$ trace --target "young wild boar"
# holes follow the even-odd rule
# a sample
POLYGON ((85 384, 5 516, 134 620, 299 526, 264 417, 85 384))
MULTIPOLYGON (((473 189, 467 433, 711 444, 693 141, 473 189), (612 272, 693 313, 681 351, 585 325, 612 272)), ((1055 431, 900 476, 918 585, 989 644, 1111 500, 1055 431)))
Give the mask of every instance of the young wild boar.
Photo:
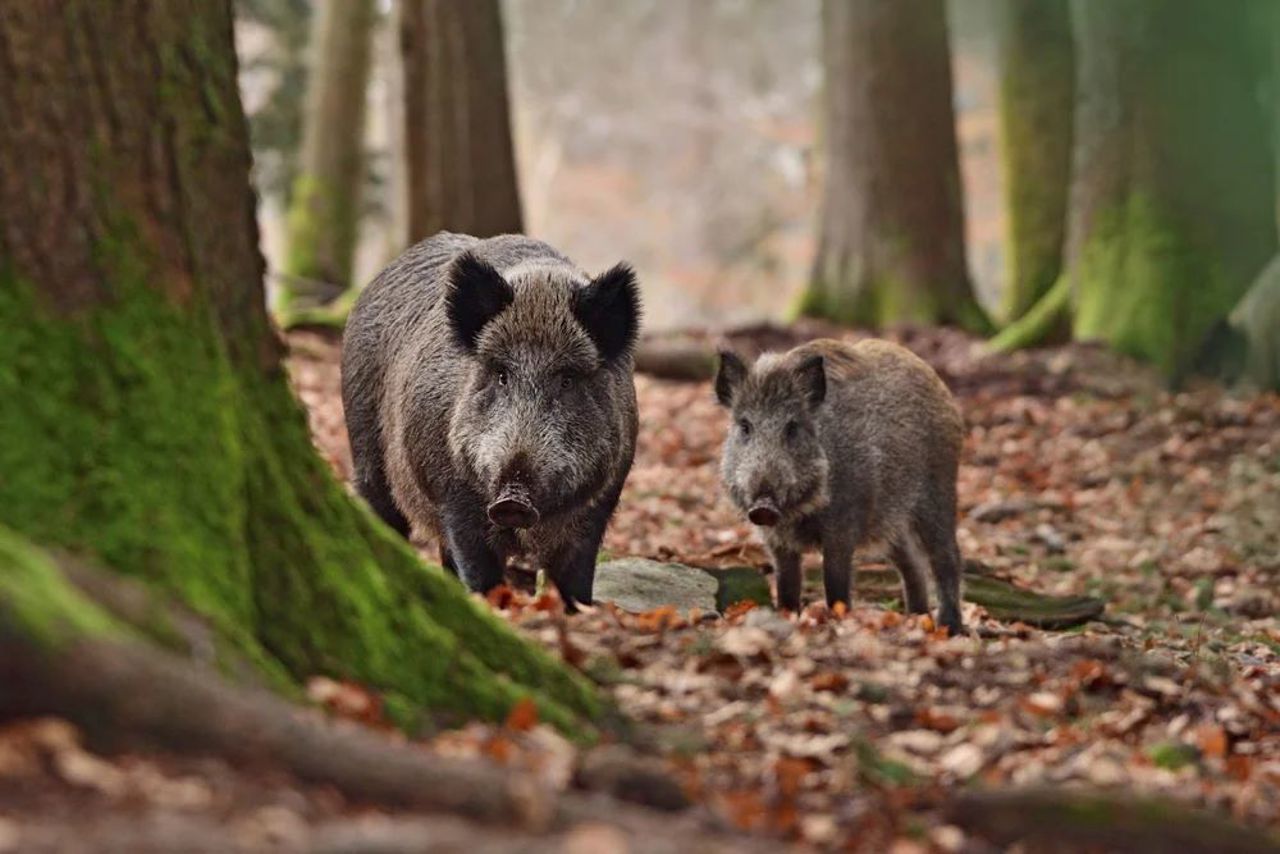
POLYGON ((591 603, 597 550, 633 460, 637 427, 632 353, 640 318, 638 286, 632 269, 621 264, 592 279, 547 244, 517 235, 485 239, 442 232, 407 250, 368 286, 353 309, 343 339, 342 388, 357 489, 382 519, 406 537, 413 523, 434 532, 441 542, 441 562, 476 592, 501 584, 506 560, 512 553, 528 554, 547 570, 568 606, 591 603))
POLYGON ((821 548, 827 604, 849 601, 854 548, 877 541, 885 543, 902 578, 907 612, 928 612, 927 571, 931 568, 940 602, 939 622, 955 634, 963 630, 959 608, 961 561, 955 537, 956 478, 964 430, 960 413, 945 385, 927 364, 904 348, 883 340, 867 340, 851 345, 833 340, 815 340, 783 354, 765 354, 749 369, 736 354, 723 350, 715 386, 718 400, 732 411, 733 422, 723 450, 722 475, 729 497, 761 530, 777 571, 778 607, 799 610, 801 590, 801 553, 808 548, 821 548))

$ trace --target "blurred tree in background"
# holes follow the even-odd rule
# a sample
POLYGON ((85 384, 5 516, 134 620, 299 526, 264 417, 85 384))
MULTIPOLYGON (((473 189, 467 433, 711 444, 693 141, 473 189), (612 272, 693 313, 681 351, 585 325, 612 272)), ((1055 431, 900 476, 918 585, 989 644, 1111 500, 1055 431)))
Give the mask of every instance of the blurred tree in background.
POLYGON ((1268 19, 1259 3, 1220 4, 1207 0, 1188 0, 1173 7, 1153 0, 1113 3, 1074 0, 1072 8, 1078 64, 1072 170, 1064 275, 1030 314, 996 338, 997 347, 1024 346, 1041 340, 1063 312, 1068 312, 1076 339, 1105 341, 1116 349, 1156 364, 1166 376, 1175 379, 1198 367, 1213 329, 1221 324, 1274 253, 1276 245, 1276 200, 1268 114, 1259 95, 1266 80, 1268 19))
POLYGON ((399 27, 404 79, 404 154, 407 164, 407 243, 414 243, 444 229, 483 237, 523 231, 512 138, 502 21, 499 0, 399 0, 399 27))
POLYGON ((280 309, 284 316, 295 310, 315 309, 336 299, 352 285, 353 262, 361 217, 361 193, 365 175, 364 147, 367 86, 375 9, 373 0, 346 0, 319 4, 311 35, 311 60, 299 165, 294 181, 288 216, 288 251, 284 271, 289 278, 282 290, 280 309))
POLYGON ((946 18, 942 0, 827 0, 823 6, 823 54, 826 74, 824 99, 826 172, 814 274, 800 305, 801 313, 852 324, 955 323, 976 331, 986 329, 987 321, 974 296, 967 266, 946 18))
POLYGON ((1000 11, 998 67, 1002 178, 1004 186, 1006 272, 1000 310, 1002 322, 1020 319, 1052 286, 1060 274, 1066 227, 1067 198, 1071 165, 1072 118, 1074 107, 1074 59, 1068 0, 1003 0, 1000 11))
POLYGON ((0 400, 0 630, 8 644, 50 655, 50 673, 56 668, 55 639, 92 642, 100 636, 138 640, 138 632, 183 649, 183 637, 152 607, 137 608, 139 625, 127 632, 63 578, 33 544, 64 547, 189 605, 213 630, 208 654, 222 669, 246 663, 281 687, 320 672, 353 679, 385 692, 397 713, 436 712, 501 719, 520 697, 534 697, 544 718, 571 729, 600 710, 588 684, 519 638, 441 570, 424 566, 408 546, 347 495, 312 447, 305 420, 285 378, 279 343, 267 319, 252 193, 247 129, 238 94, 229 1, 149 0, 123 8, 90 0, 31 2, 0 5, 0 115, 27 117, 0 134, 0 400))
POLYGON ((254 156, 254 179, 259 192, 289 198, 297 171, 297 163, 302 133, 303 106, 307 89, 308 36, 311 23, 311 0, 238 0, 235 8, 239 19, 259 25, 269 36, 271 43, 262 50, 241 59, 241 74, 247 77, 261 75, 269 79, 269 84, 261 87, 265 94, 263 101, 249 116, 250 132, 254 156))
MULTIPOLYGON (((952 323, 983 331, 965 240, 974 254, 984 302, 1010 327, 993 342, 1002 349, 1066 338, 1097 339, 1157 365, 1171 379, 1195 370, 1248 371, 1268 385, 1274 336, 1265 277, 1246 303, 1241 298, 1268 259, 1275 216, 1260 216, 1264 198, 1274 208, 1273 166, 1261 163, 1276 134, 1265 99, 1276 87, 1264 44, 1278 29, 1264 2, 1245 0, 1229 14, 1196 0, 1158 11, 1145 0, 1120 8, 1095 0, 953 4, 951 32, 941 0, 829 2, 802 2, 608 3, 585 0, 524 0, 506 8, 514 22, 508 46, 500 1, 396 0, 372 60, 374 156, 386 154, 389 223, 372 220, 381 251, 363 254, 362 268, 441 228, 486 235, 532 227, 590 265, 624 251, 648 269, 655 318, 752 320, 779 313, 806 265, 812 274, 797 303, 803 313, 859 324, 952 323), (508 73, 513 65, 526 185, 518 186, 508 73), (967 195, 958 183, 957 120, 965 140, 967 195), (817 114, 825 168, 812 169, 809 157, 817 114), (810 224, 818 194, 822 205, 816 239, 810 224), (644 74, 617 66, 624 50, 644 74), (808 110, 823 77, 821 109, 808 110), (968 83, 953 92, 955 68, 968 83)), ((272 195, 292 169, 288 141, 299 129, 300 48, 310 8, 349 15, 366 2, 313 5, 305 0, 240 0, 243 17, 272 27, 280 82, 254 118, 261 188, 272 195)), ((356 168, 342 181, 350 190, 327 243, 297 239, 299 223, 315 231, 310 208, 295 196, 286 281, 321 284, 321 303, 350 285, 355 223, 364 212, 356 168), (313 263, 322 257, 346 259, 326 271, 313 263)), ((357 120, 321 137, 359 153, 357 120)), ((354 290, 322 313, 340 323, 354 290)), ((343 99, 350 117, 365 104, 350 84, 343 99)), ((337 48, 321 50, 335 69, 347 61, 337 48)), ((307 103, 322 102, 318 78, 307 103)), ((316 186, 301 174, 295 187, 316 186)))

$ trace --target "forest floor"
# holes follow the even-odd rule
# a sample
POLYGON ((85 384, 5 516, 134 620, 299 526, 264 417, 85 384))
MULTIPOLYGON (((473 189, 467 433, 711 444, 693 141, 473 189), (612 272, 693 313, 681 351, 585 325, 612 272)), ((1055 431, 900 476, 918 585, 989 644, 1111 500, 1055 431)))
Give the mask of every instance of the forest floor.
MULTIPOLYGON (((647 757, 702 807, 699 827, 720 824, 760 839, 865 851, 988 851, 1047 835, 1072 849, 1116 843, 1107 827, 1138 838, 1223 841, 1225 834, 1176 802, 1267 831, 1280 828, 1280 396, 1234 396, 1207 382, 1171 395, 1128 360, 1082 345, 990 358, 960 332, 906 332, 898 339, 932 363, 957 395, 970 429, 960 473, 960 545, 969 563, 986 573, 1047 593, 1092 594, 1108 601, 1103 618, 1060 633, 995 621, 974 604, 964 606, 972 636, 956 638, 880 603, 857 599, 849 613, 833 614, 818 603, 793 616, 743 604, 718 616, 659 610, 633 615, 605 605, 569 618, 518 573, 489 602, 525 632, 605 685, 624 712, 639 723, 647 757), (1007 802, 998 793, 1053 791, 1007 802)), ((521 840, 446 818, 389 816, 260 770, 249 774, 211 760, 129 755, 104 758, 84 750, 65 723, 40 720, 0 731, 0 806, 0 853, 20 837, 22 805, 49 851, 108 838, 133 851, 169 831, 225 847, 331 850, 421 850, 426 842, 460 849, 655 850, 662 845, 591 822, 552 839, 521 840)), ((705 567, 769 566, 749 527, 720 496, 716 463, 726 421, 707 384, 674 382, 638 377, 641 429, 636 463, 604 547, 612 556, 635 555, 705 567)), ((424 748, 530 770, 549 787, 569 786, 592 762, 524 710, 502 726, 480 725, 424 735, 424 748)), ((291 371, 322 453, 345 479, 350 467, 338 390, 338 345, 331 338, 303 331, 292 335, 291 371)), ((341 716, 379 723, 378 700, 359 687, 316 679, 312 698, 341 716)), ((784 346, 823 329, 756 330, 735 341, 746 350, 784 346)), ((881 556, 868 554, 864 566, 884 566, 881 556)))

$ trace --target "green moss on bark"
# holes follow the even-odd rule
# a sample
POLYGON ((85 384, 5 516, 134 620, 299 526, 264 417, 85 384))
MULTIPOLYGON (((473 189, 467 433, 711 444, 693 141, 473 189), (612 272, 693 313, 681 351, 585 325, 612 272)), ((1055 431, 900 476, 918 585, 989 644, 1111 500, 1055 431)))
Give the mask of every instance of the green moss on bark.
POLYGON ((1069 314, 1071 291, 1071 280, 1064 273, 1055 284, 1033 307, 989 341, 987 347, 994 352, 1007 352, 1053 342, 1065 337, 1065 331, 1069 325, 1069 314))
MULTIPOLYGON (((402 719, 413 705, 432 717, 501 719, 521 697, 533 697, 545 719, 571 732, 585 733, 606 708, 586 681, 523 640, 439 569, 422 565, 404 543, 347 496, 312 449, 302 414, 280 371, 269 375, 237 368, 223 351, 209 311, 198 304, 178 305, 149 288, 142 268, 122 252, 112 265, 119 298, 70 317, 46 312, 32 286, 0 274, 0 431, 0 520, 34 541, 94 556, 110 567, 181 599, 210 621, 220 640, 269 671, 281 665, 298 681, 317 672, 352 679, 397 696, 402 719)), ((31 605, 63 611, 57 589, 33 584, 26 595, 31 605)))
POLYGON ((1152 362, 1169 378, 1178 378, 1193 365, 1213 324, 1228 313, 1245 291, 1249 282, 1235 282, 1225 275, 1213 255, 1197 246, 1173 216, 1158 208, 1150 197, 1134 193, 1126 202, 1099 216, 1077 259, 1074 270, 1074 336, 1079 340, 1100 339, 1121 352, 1152 362))
POLYGON ((358 231, 359 200, 347 196, 334 185, 303 173, 295 181, 286 221, 287 233, 287 252, 283 269, 288 278, 280 291, 277 308, 284 317, 294 312, 318 309, 342 294, 351 282, 358 231))
POLYGON ((903 279, 885 275, 858 283, 844 282, 844 271, 816 274, 795 304, 790 316, 822 318, 842 325, 885 328, 903 325, 929 326, 939 324, 953 324, 976 334, 987 334, 991 329, 989 318, 972 296, 959 296, 949 301, 942 295, 969 292, 968 284, 949 288, 920 288, 903 279))
POLYGON ((49 556, 13 531, 0 526, 0 624, 9 624, 8 631, 16 631, 40 644, 55 648, 82 636, 110 637, 126 634, 124 627, 74 589, 64 578, 49 556))
POLYGON ((1074 87, 1074 71, 1072 37, 1066 0, 1044 0, 1035 3, 1013 2, 1005 5, 1001 30, 1000 95, 999 100, 1001 165, 1005 207, 1006 280, 1000 308, 1001 319, 1008 324, 1022 317, 1051 289, 1061 273, 1070 173, 1074 87))

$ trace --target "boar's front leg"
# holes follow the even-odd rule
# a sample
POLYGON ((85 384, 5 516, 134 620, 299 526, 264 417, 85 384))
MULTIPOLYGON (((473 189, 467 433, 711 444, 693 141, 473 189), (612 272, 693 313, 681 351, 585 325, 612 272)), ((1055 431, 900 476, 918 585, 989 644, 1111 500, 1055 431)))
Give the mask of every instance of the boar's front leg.
POLYGON ((789 610, 795 612, 800 611, 802 585, 801 554, 791 545, 778 542, 773 542, 768 544, 775 570, 776 580, 777 607, 781 610, 789 610))
POLYGON ((826 532, 823 538, 822 549, 824 585, 826 601, 829 608, 833 608, 837 602, 843 602, 847 608, 850 604, 852 580, 854 570, 853 559, 857 538, 844 532, 836 533, 826 532))
POLYGON ((593 592, 594 578, 599 550, 606 528, 618 501, 620 490, 591 509, 582 530, 582 534, 571 543, 555 553, 548 562, 547 571, 561 595, 567 612, 574 613, 578 604, 589 605, 593 603, 593 592))
POLYGON ((547 572, 560 594, 567 613, 576 613, 578 605, 590 605, 593 600, 593 591, 595 567, 598 551, 599 539, 588 537, 582 541, 564 549, 548 562, 547 572))
POLYGON ((442 540, 442 555, 446 565, 460 577, 470 591, 484 593, 504 582, 505 559, 486 539, 489 522, 479 501, 464 501, 449 504, 441 514, 442 540))

